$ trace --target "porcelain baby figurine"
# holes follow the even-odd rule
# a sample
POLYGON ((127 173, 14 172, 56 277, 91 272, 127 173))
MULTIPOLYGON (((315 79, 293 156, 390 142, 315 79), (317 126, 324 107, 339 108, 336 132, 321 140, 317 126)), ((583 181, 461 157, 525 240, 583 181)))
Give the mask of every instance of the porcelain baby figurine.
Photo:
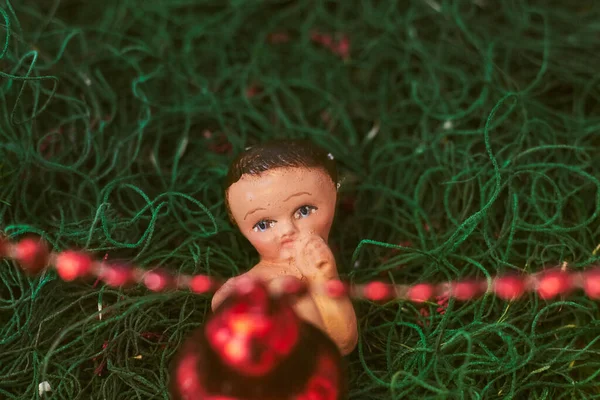
MULTIPOLYGON (((243 275, 258 279, 268 284, 279 282, 278 278, 290 275, 311 285, 339 278, 335 259, 328 245, 328 239, 334 216, 337 197, 337 170, 333 157, 310 142, 297 140, 269 142, 248 148, 234 160, 229 172, 225 192, 226 203, 231 220, 256 249, 260 257, 259 263, 243 275)), ((343 355, 349 354, 356 346, 358 337, 355 311, 348 297, 335 299, 312 292, 295 303, 294 308, 300 317, 326 333, 336 344, 343 355)), ((227 297, 240 277, 229 279, 215 294, 212 301, 213 311, 227 297)))

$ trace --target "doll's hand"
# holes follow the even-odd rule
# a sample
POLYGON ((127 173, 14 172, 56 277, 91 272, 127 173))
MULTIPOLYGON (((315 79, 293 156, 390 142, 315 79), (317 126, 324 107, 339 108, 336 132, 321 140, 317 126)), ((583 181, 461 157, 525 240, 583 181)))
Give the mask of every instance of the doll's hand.
POLYGON ((334 256, 329 247, 321 237, 314 235, 303 237, 297 241, 296 249, 295 264, 300 272, 309 282, 329 280, 337 277, 337 270, 334 256))

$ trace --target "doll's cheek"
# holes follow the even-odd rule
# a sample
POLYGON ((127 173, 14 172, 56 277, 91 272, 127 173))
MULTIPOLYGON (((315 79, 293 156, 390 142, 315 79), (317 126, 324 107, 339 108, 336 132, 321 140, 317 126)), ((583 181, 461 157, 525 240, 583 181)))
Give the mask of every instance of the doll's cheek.
POLYGON ((314 231, 321 236, 326 236, 328 235, 331 228, 332 222, 330 217, 326 215, 322 215, 317 218, 313 226, 314 231))
POLYGON ((259 253, 268 253, 273 252, 275 247, 273 244, 271 239, 266 234, 262 233, 262 235, 254 235, 249 239, 251 243, 259 253))

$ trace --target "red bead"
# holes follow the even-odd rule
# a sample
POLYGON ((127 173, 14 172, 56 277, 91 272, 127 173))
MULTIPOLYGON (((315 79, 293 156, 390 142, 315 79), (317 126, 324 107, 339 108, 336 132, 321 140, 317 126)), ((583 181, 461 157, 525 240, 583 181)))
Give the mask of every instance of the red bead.
POLYGON ((146 287, 150 290, 156 292, 171 288, 174 282, 172 276, 165 271, 161 270, 156 270, 152 271, 148 271, 144 276, 143 280, 146 287))
POLYGON ((301 280, 294 277, 285 277, 282 282, 282 289, 284 294, 295 296, 299 296, 307 292, 308 288, 306 284, 301 280))
POLYGON ((208 276, 202 275, 197 275, 192 278, 190 284, 190 288, 193 292, 198 294, 202 294, 206 293, 212 289, 212 280, 208 276))
POLYGON ((343 296, 347 293, 347 289, 344 283, 338 280, 330 280, 325 283, 325 288, 327 295, 334 298, 338 298, 343 296))
POLYGON ((133 272, 131 268, 125 266, 119 265, 113 265, 106 267, 106 271, 103 271, 101 278, 107 285, 114 287, 118 287, 127 285, 134 282, 133 276, 133 272))
POLYGON ((424 302, 430 299, 433 295, 434 290, 432 286, 427 284, 417 284, 409 289, 408 293, 408 297, 410 301, 419 303, 424 302))
POLYGON ((542 299, 547 300, 557 296, 557 295, 566 293, 571 287, 570 277, 568 273, 558 270, 554 271, 549 271, 541 276, 538 282, 538 289, 537 287, 538 294, 542 299))
POLYGON ((586 295, 593 299, 600 299, 600 270, 587 271, 583 276, 584 281, 583 284, 583 288, 586 295))
POLYGON ((86 276, 90 272, 92 261, 90 257, 85 254, 72 251, 66 251, 58 254, 56 261, 56 267, 58 275, 65 281, 72 281, 80 277, 86 276))
POLYGON ((452 296, 460 301, 466 301, 474 298, 481 293, 481 285, 475 282, 457 282, 452 285, 452 296))
POLYGON ((513 276, 504 277, 498 278, 494 281, 494 291, 496 295, 500 298, 504 300, 514 300, 522 296, 525 291, 525 284, 523 280, 513 276))
POLYGON ((47 266, 50 252, 46 242, 38 238, 27 238, 20 241, 15 248, 15 257, 20 266, 29 273, 34 274, 38 273, 47 266))
POLYGON ((257 286, 259 285, 258 281, 252 277, 246 276, 241 276, 236 280, 235 289, 238 295, 245 296, 249 295, 258 290, 257 286))
POLYGON ((370 282, 365 286, 364 291, 364 296, 368 299, 374 301, 380 301, 388 299, 392 294, 390 286, 382 282, 370 282))

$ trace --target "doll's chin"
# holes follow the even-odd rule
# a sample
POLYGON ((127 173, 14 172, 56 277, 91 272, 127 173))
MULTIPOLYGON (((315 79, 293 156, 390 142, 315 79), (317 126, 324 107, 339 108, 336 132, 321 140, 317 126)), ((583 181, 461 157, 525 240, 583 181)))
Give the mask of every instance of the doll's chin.
POLYGON ((282 247, 279 255, 280 259, 284 260, 288 260, 293 258, 293 254, 294 254, 291 247, 282 247))

